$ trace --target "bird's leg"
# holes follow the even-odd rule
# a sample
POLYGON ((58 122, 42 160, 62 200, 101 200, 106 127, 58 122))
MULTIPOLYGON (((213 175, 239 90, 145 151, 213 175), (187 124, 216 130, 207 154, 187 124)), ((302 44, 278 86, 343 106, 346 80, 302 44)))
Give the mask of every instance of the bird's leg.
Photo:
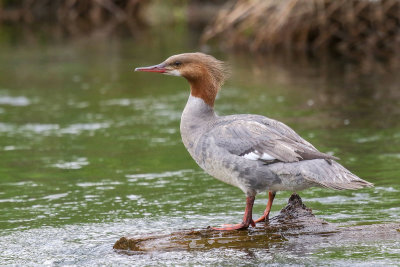
POLYGON ((269 215, 272 205, 274 199, 277 192, 269 191, 269 196, 266 208, 264 212, 263 216, 262 216, 254 222, 257 223, 264 221, 267 221, 269 216, 269 215))
POLYGON ((246 199, 246 206, 244 215, 242 223, 233 225, 222 225, 225 227, 220 228, 212 227, 213 230, 225 231, 232 230, 246 229, 247 228, 251 225, 255 228, 255 224, 252 218, 252 210, 255 199, 255 197, 253 196, 248 196, 246 199))

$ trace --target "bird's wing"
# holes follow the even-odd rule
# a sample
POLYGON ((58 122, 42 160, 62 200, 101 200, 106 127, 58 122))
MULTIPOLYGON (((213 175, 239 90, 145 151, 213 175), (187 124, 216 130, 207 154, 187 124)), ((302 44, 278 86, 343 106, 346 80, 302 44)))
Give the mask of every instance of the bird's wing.
POLYGON ((316 148, 296 134, 292 129, 282 123, 265 118, 265 120, 250 120, 242 119, 228 120, 214 126, 210 132, 209 132, 214 139, 216 145, 225 149, 231 153, 245 158, 251 160, 259 160, 267 163, 279 161, 284 162, 294 162, 302 160, 315 159, 336 159, 335 157, 319 152, 316 148))

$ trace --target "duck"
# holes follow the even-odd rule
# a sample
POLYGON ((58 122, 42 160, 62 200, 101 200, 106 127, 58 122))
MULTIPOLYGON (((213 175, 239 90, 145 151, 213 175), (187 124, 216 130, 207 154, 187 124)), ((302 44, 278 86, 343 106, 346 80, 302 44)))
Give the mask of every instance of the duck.
POLYGON ((223 231, 246 229, 261 222, 268 222, 271 209, 277 191, 291 191, 296 192, 312 187, 322 187, 335 190, 356 189, 373 186, 373 184, 358 177, 337 162, 338 158, 332 155, 319 151, 310 143, 298 135, 292 128, 281 122, 261 115, 245 114, 218 116, 214 108, 216 97, 228 75, 227 65, 214 57, 200 52, 179 54, 171 56, 161 63, 156 65, 136 68, 135 71, 144 72, 150 72, 183 77, 187 80, 190 86, 190 93, 182 114, 180 124, 180 132, 183 143, 189 153, 196 163, 208 174, 221 181, 241 189, 246 196, 246 204, 242 222, 237 224, 225 224, 220 227, 210 227, 214 230, 223 231), (256 195, 263 192, 268 192, 268 199, 265 211, 260 218, 253 220, 252 212, 256 195))

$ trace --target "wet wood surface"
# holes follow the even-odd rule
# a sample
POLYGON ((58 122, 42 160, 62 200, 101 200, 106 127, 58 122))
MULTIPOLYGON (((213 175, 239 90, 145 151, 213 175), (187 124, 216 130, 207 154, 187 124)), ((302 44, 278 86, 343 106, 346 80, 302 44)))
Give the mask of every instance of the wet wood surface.
POLYGON ((287 206, 281 210, 277 216, 271 218, 268 222, 259 224, 254 228, 250 228, 246 230, 226 231, 216 231, 209 228, 200 230, 184 230, 166 234, 159 234, 155 233, 137 237, 121 237, 113 246, 114 249, 132 253, 137 252, 166 251, 175 250, 205 250, 217 248, 268 248, 269 246, 284 245, 304 246, 318 242, 342 243, 353 242, 368 242, 376 240, 400 240, 400 223, 396 223, 348 226, 339 224, 329 223, 314 216, 311 209, 307 208, 297 194, 293 194, 289 199, 287 206))

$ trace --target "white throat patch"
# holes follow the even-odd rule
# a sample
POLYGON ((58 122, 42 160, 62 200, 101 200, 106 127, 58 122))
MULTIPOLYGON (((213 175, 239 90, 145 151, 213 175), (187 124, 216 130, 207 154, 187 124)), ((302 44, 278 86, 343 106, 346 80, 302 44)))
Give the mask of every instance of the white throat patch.
POLYGON ((181 73, 177 70, 174 70, 170 71, 163 73, 167 75, 177 76, 181 76, 181 73))

